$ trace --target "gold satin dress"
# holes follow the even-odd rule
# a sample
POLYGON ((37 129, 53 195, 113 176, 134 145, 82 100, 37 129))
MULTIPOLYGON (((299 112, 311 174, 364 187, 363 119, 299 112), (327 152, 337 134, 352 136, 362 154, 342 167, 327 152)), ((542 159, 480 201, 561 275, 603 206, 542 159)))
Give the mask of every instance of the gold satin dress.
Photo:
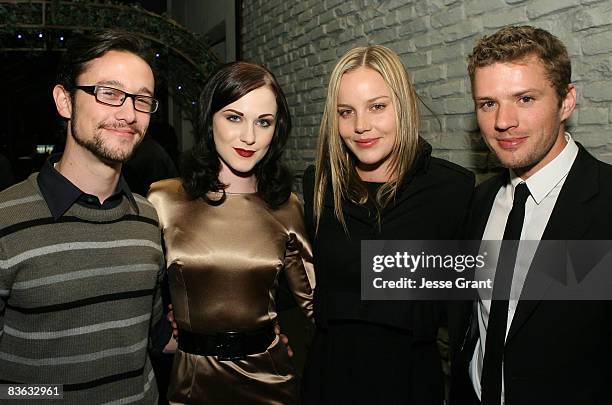
MULTIPOLYGON (((302 207, 294 193, 287 202, 274 211, 256 194, 227 194, 226 201, 215 207, 199 199, 191 200, 185 192, 179 179, 170 179, 154 183, 148 197, 157 210, 165 244, 168 277, 175 318, 179 328, 198 333, 212 334, 219 332, 255 330, 277 320, 275 293, 280 272, 285 271, 288 284, 296 300, 309 319, 313 319, 313 290, 315 285, 311 246, 305 232, 302 207)), ((277 337, 265 352, 246 356, 242 361, 220 361, 214 356, 202 356, 176 350, 167 397, 173 403, 224 404, 292 404, 298 402, 299 392, 296 374, 285 347, 277 337)))

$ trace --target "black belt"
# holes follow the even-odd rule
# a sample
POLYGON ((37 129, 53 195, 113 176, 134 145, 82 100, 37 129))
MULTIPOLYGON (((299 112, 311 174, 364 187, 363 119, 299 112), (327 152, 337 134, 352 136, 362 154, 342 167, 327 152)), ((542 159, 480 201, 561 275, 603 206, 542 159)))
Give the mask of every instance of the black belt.
POLYGON ((231 360, 239 360, 244 359, 247 355, 265 352, 276 336, 273 326, 274 325, 270 324, 262 328, 256 330, 240 332, 221 332, 213 334, 208 334, 196 333, 179 328, 178 343, 178 347, 181 351, 197 355, 212 356, 216 356, 219 361, 231 360))

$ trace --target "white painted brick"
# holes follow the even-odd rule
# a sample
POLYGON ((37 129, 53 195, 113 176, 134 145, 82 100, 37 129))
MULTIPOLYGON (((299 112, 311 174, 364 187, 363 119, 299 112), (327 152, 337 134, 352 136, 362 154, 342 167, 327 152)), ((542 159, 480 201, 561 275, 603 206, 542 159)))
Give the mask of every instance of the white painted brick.
POLYGON ((579 0, 552 0, 546 1, 542 0, 533 2, 527 5, 527 14, 530 19, 533 19, 562 10, 574 7, 579 6, 580 2, 579 0))
POLYGON ((465 5, 465 11, 468 16, 472 16, 484 13, 487 13, 486 17, 484 18, 488 18, 488 14, 490 12, 501 8, 506 7, 504 0, 468 0, 464 1, 465 5))
POLYGON ((457 96, 465 94, 464 83, 462 80, 453 80, 455 81, 450 81, 439 84, 434 85, 429 88, 431 97, 435 99, 445 97, 453 96, 457 96))
POLYGON ((328 37, 321 39, 318 44, 319 49, 323 49, 321 50, 327 49, 331 46, 332 42, 332 40, 328 37))
POLYGON ((355 14, 355 9, 351 3, 346 1, 341 4, 334 8, 334 9, 336 16, 345 16, 351 14, 355 14))
POLYGON ((440 10, 445 7, 444 2, 440 0, 429 0, 425 1, 417 1, 415 7, 416 14, 420 16, 430 15, 440 10))
POLYGON ((449 154, 449 159, 454 162, 460 165, 467 168, 479 168, 487 165, 489 157, 488 156, 489 153, 484 151, 460 150, 452 150, 449 154))
POLYGON ((424 34, 412 37, 411 38, 417 48, 427 48, 436 45, 442 44, 444 41, 444 37, 441 33, 437 31, 430 31, 424 34))
POLYGON ((447 98, 443 100, 444 109, 444 113, 451 114, 462 114, 474 112, 474 108, 472 99, 464 97, 462 98, 447 98))
POLYGON ((411 40, 405 39, 401 39, 403 40, 396 40, 391 47, 394 51, 401 55, 406 53, 410 53, 411 56, 415 51, 416 53, 416 48, 414 44, 411 40))
POLYGON ((364 24, 364 30, 367 34, 368 33, 376 31, 387 28, 387 27, 385 23, 384 17, 380 16, 382 17, 377 17, 368 21, 364 24))
POLYGON ((593 55, 597 54, 606 53, 612 51, 612 31, 605 31, 600 33, 591 35, 584 38, 583 41, 582 48, 585 55, 593 55))
POLYGON ((580 111, 578 123, 581 124, 604 124, 608 123, 608 107, 582 107, 580 111))
POLYGON ((481 23, 479 20, 469 21, 465 21, 442 29, 442 34, 447 42, 452 42, 461 39, 469 37, 481 32, 481 23))
POLYGON ((397 9, 396 12, 398 17, 398 21, 401 23, 414 19, 416 15, 415 9, 413 5, 408 5, 397 9))
MULTIPOLYGON (((445 117, 445 124, 446 130, 452 133, 457 132, 468 132, 473 133, 478 131, 478 124, 476 118, 474 114, 461 114, 459 115, 449 115, 445 117)), ((471 142, 479 143, 477 142, 482 140, 479 135, 475 136, 472 134, 466 134, 470 139, 471 142)))
POLYGON ((407 68, 413 68, 426 66, 431 64, 431 56, 430 52, 413 52, 402 56, 404 63, 407 68))
POLYGON ((399 24, 400 22, 399 16, 397 12, 393 11, 394 12, 389 12, 385 14, 383 18, 384 20, 385 25, 388 27, 394 26, 399 24))
POLYGON ((389 10, 394 10, 403 7, 408 3, 412 3, 411 1, 401 0, 387 0, 386 5, 386 6, 388 9, 389 10))
POLYGON ((401 24, 399 31, 400 35, 411 35, 420 32, 425 32, 428 28, 428 22, 429 16, 425 17, 420 17, 405 23, 401 24))
POLYGON ((571 132, 573 138, 587 148, 595 148, 606 147, 609 142, 609 133, 602 132, 595 130, 599 126, 581 125, 581 126, 574 128, 571 132))
POLYGON ((583 97, 589 100, 597 102, 604 101, 612 101, 612 81, 594 81, 596 82, 591 82, 584 85, 584 90, 583 97))
POLYGON ((577 11, 573 18, 572 27, 574 31, 578 31, 594 27, 611 24, 612 20, 612 5, 607 3, 597 7, 595 6, 587 7, 577 11))
POLYGON ((328 23, 333 20, 336 19, 336 15, 334 11, 335 10, 328 10, 317 16, 319 25, 320 24, 324 24, 328 23))
MULTIPOLYGON (((392 41, 397 40, 398 36, 396 29, 392 28, 389 28, 372 33, 369 37, 371 43, 376 44, 387 44, 392 41)), ((393 45, 391 48, 395 48, 393 45)))
POLYGON ((431 66, 424 69, 413 70, 413 77, 414 83, 420 83, 435 82, 445 78, 445 66, 436 65, 438 66, 431 66))
POLYGON ((463 58, 452 62, 447 63, 447 76, 449 79, 459 77, 467 80, 467 68, 468 64, 464 57, 463 58))
POLYGON ((331 34, 346 29, 347 27, 346 21, 343 19, 338 18, 325 25, 324 26, 323 32, 326 34, 331 34))
POLYGON ((456 44, 443 45, 436 47, 431 51, 432 57, 432 63, 435 64, 448 61, 453 60, 463 59, 466 55, 463 44, 459 43, 460 44, 454 43, 456 44))
POLYGON ((324 0, 324 8, 327 10, 331 8, 333 8, 346 2, 344 1, 346 0, 324 0))
POLYGON ((438 12, 431 15, 431 28, 439 28, 457 23, 465 19, 465 14, 464 10, 462 6, 458 6, 450 9, 446 8, 438 12))
POLYGON ((385 15, 382 12, 375 8, 371 7, 367 7, 356 11, 356 14, 360 17, 362 21, 367 21, 372 20, 377 18, 381 18, 385 15))

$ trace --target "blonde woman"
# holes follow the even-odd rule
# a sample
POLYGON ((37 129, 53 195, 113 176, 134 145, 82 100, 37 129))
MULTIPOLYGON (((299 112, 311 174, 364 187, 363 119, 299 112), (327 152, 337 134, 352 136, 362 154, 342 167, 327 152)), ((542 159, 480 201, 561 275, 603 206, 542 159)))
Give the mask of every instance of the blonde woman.
POLYGON ((419 136, 418 98, 398 54, 383 46, 352 48, 338 61, 331 74, 325 108, 320 128, 316 165, 306 170, 303 183, 306 223, 312 242, 317 283, 315 294, 315 317, 317 329, 304 375, 303 398, 305 404, 443 404, 443 384, 436 339, 440 311, 436 303, 401 301, 361 301, 360 296, 360 240, 387 239, 452 239, 458 235, 467 210, 474 183, 473 175, 457 165, 431 156, 432 147, 419 136))

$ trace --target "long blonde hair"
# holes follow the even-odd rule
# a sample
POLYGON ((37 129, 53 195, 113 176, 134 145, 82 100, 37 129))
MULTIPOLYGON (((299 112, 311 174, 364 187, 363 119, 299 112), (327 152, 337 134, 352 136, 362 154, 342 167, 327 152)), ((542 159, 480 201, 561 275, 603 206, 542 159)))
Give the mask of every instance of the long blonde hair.
POLYGON ((396 113, 396 136, 390 158, 391 179, 380 188, 375 198, 380 220, 380 211, 395 198, 398 189, 415 159, 419 142, 419 114, 416 93, 407 72, 398 55, 387 47, 376 45, 364 47, 358 47, 351 49, 341 57, 332 71, 328 87, 326 102, 320 127, 317 149, 313 211, 317 232, 323 208, 323 202, 328 180, 331 181, 335 216, 348 234, 341 203, 346 200, 362 205, 368 201, 368 193, 355 168, 355 157, 344 144, 339 134, 339 118, 337 110, 338 96, 341 79, 345 73, 361 67, 366 67, 375 71, 381 75, 390 91, 393 105, 396 113))

